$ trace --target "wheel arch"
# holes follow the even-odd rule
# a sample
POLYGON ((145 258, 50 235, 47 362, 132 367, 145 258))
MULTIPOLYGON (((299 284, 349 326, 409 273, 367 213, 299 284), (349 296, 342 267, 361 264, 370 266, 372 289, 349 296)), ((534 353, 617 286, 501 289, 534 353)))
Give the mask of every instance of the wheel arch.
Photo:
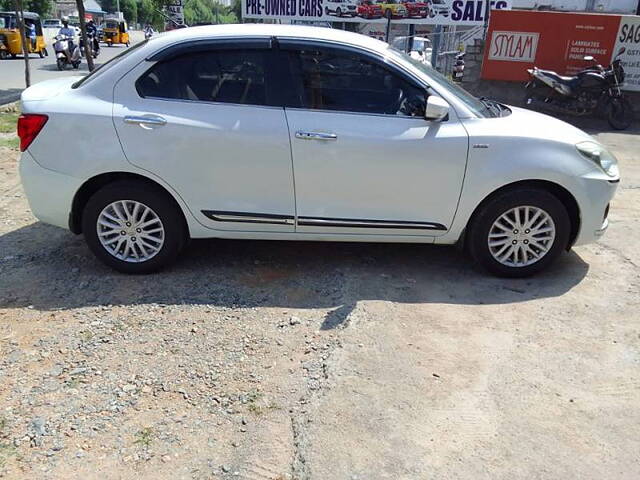
POLYGON ((129 172, 110 172, 97 175, 87 180, 77 191, 74 196, 69 217, 69 230, 76 234, 82 234, 82 216, 85 206, 92 195, 105 186, 116 181, 123 180, 132 180, 144 182, 165 193, 171 200, 182 214, 185 232, 189 232, 189 227, 184 210, 173 194, 165 187, 156 181, 140 174, 129 172))
POLYGON ((567 250, 571 248, 575 242, 579 233, 581 223, 579 206, 574 196, 564 187, 554 182, 546 180, 521 180, 504 185, 496 189, 486 196, 475 208, 469 218, 460 240, 461 245, 466 245, 466 234, 467 228, 477 213, 484 205, 497 196, 505 192, 522 188, 536 188, 550 193, 560 200, 567 210, 571 224, 569 239, 567 250))

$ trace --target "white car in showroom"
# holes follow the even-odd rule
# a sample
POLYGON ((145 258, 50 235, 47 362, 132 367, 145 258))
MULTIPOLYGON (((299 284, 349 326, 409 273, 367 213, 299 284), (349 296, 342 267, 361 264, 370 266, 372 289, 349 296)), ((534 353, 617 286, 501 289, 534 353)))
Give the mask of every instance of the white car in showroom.
POLYGON ((312 27, 255 24, 198 27, 173 31, 134 46, 84 78, 61 78, 36 84, 24 91, 18 129, 21 142, 21 178, 32 210, 39 220, 83 234, 91 250, 106 264, 124 273, 152 272, 174 261, 189 238, 206 238, 463 244, 475 261, 496 275, 523 276, 539 271, 572 246, 595 241, 607 229, 609 204, 620 181, 616 159, 606 148, 584 132, 551 117, 473 97, 424 64, 381 42, 355 33, 312 27))

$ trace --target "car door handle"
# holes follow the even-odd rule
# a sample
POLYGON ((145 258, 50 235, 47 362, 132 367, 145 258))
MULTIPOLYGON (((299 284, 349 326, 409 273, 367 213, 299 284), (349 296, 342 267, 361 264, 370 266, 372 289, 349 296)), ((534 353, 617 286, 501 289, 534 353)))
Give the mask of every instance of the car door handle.
POLYGON ((307 140, 319 140, 324 141, 337 140, 337 135, 332 133, 314 132, 296 131, 295 136, 300 139, 307 140))
POLYGON ((136 124, 141 126, 141 127, 149 129, 149 126, 161 126, 166 124, 168 122, 163 117, 152 115, 154 116, 149 115, 149 116, 124 116, 124 122, 128 124, 136 124))

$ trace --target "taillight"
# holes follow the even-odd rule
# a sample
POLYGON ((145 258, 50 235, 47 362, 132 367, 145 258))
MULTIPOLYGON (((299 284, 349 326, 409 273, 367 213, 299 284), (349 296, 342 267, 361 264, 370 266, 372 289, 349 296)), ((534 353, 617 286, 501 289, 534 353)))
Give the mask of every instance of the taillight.
POLYGON ((48 120, 48 116, 40 114, 21 114, 18 120, 17 127, 17 133, 20 139, 20 151, 25 151, 34 140, 48 120))

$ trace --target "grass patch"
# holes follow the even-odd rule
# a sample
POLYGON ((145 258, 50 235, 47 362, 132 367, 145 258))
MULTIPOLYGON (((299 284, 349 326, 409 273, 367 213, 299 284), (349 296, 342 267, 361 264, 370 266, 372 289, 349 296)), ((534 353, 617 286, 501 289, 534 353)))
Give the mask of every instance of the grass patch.
POLYGON ((268 403, 265 401, 263 393, 253 390, 247 394, 247 398, 246 403, 248 410, 255 415, 261 415, 271 410, 276 410, 280 408, 276 405, 271 403, 268 403))
POLYGON ((0 147, 4 147, 17 150, 19 149, 19 139, 16 137, 0 137, 0 147))
POLYGON ((10 111, 0 112, 0 133, 16 133, 17 120, 20 114, 20 112, 16 110, 14 111, 10 111))
POLYGON ((135 436, 134 444, 140 446, 144 448, 148 448, 151 444, 153 440, 154 433, 152 427, 146 427, 136 433, 135 436))
POLYGON ((16 448, 12 444, 6 443, 0 443, 0 469, 4 468, 8 459, 16 453, 16 448))

